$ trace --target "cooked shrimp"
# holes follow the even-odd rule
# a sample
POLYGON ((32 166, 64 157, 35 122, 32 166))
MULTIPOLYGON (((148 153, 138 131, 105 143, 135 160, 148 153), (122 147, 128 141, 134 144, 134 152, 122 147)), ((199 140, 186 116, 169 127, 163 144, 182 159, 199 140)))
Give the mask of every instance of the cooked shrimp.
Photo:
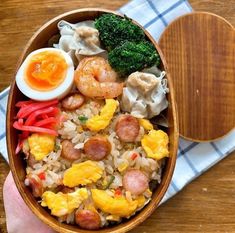
POLYGON ((117 78, 117 73, 112 69, 107 60, 103 59, 105 58, 94 56, 96 57, 91 57, 85 58, 80 62, 78 68, 76 69, 82 73, 80 74, 88 75, 92 75, 97 81, 102 82, 115 82, 117 78))
POLYGON ((84 58, 79 64, 75 73, 75 82, 79 91, 84 95, 89 97, 98 98, 114 98, 118 96, 122 93, 123 83, 116 82, 117 74, 112 69, 107 60, 101 57, 90 57, 88 58, 84 58))

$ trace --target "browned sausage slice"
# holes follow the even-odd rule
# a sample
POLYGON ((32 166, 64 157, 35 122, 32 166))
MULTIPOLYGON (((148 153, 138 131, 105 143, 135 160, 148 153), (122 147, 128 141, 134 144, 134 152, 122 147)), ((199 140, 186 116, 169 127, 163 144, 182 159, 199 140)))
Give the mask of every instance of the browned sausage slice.
POLYGON ((32 191, 34 197, 41 197, 44 191, 43 185, 41 180, 37 175, 33 174, 28 174, 26 180, 27 184, 26 185, 30 187, 32 191))
POLYGON ((67 140, 63 140, 61 144, 62 146, 61 157, 70 161, 74 161, 75 160, 80 159, 81 155, 81 151, 79 149, 75 149, 73 143, 71 141, 67 140))
POLYGON ((142 172, 139 170, 134 169, 127 171, 123 177, 123 185, 125 189, 125 190, 129 191, 133 194, 135 195, 139 195, 146 191, 148 189, 149 185, 147 176, 142 172))
POLYGON ((63 108, 67 110, 73 110, 77 109, 83 104, 85 100, 84 96, 80 95, 82 94, 75 93, 77 94, 72 94, 64 98, 61 103, 63 108))
POLYGON ((91 160, 99 161, 105 158, 111 151, 111 145, 107 138, 103 136, 96 136, 89 138, 84 145, 84 151, 87 157, 91 160))
POLYGON ((116 133, 120 140, 124 142, 134 142, 136 139, 139 133, 140 128, 139 121, 134 117, 128 114, 129 115, 121 115, 117 120, 117 122, 115 128, 116 133))
POLYGON ((59 191, 65 194, 74 192, 75 190, 71 188, 65 186, 59 191))
POLYGON ((33 166, 37 163, 39 162, 34 158, 35 157, 31 154, 30 153, 27 160, 26 160, 28 165, 33 168, 33 166))
POLYGON ((75 222, 81 227, 85 229, 92 230, 99 229, 101 224, 101 220, 99 214, 96 212, 89 210, 78 210, 80 211, 76 211, 75 216, 75 222))

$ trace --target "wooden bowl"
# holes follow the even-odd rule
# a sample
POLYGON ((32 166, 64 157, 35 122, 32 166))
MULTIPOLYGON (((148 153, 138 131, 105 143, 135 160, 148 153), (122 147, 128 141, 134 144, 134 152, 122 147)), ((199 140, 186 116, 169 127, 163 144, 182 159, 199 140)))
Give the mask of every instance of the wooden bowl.
MULTIPOLYGON (((23 199, 36 216, 37 216, 45 223, 57 231, 66 233, 83 232, 91 232, 79 228, 79 226, 68 225, 63 223, 59 223, 44 207, 43 209, 33 196, 29 188, 24 185, 24 181, 26 173, 25 168, 26 164, 22 156, 19 155, 15 156, 15 150, 17 143, 17 131, 12 127, 15 115, 17 110, 15 106, 16 102, 25 98, 23 94, 19 90, 16 85, 15 81, 13 81, 9 96, 7 112, 7 146, 11 170, 17 187, 23 199)), ((116 232, 120 233, 130 230, 145 220, 156 208, 163 197, 170 183, 175 165, 178 145, 178 125, 177 114, 172 83, 165 60, 159 47, 146 30, 145 33, 149 39, 155 46, 162 60, 161 68, 167 71, 167 76, 170 92, 168 96, 169 104, 167 112, 167 116, 169 123, 168 133, 170 138, 169 151, 170 149, 170 156, 166 161, 162 176, 162 180, 153 195, 151 202, 147 205, 138 213, 129 219, 124 221, 116 226, 112 226, 100 229, 99 232, 116 232)), ((101 9, 95 9, 81 9, 68 12, 53 19, 44 25, 35 33, 26 46, 20 58, 17 67, 16 71, 28 54, 34 50, 45 47, 47 47, 48 40, 54 35, 58 33, 57 24, 62 19, 73 23, 85 20, 92 20, 104 13, 109 13, 118 14, 112 11, 101 9)))

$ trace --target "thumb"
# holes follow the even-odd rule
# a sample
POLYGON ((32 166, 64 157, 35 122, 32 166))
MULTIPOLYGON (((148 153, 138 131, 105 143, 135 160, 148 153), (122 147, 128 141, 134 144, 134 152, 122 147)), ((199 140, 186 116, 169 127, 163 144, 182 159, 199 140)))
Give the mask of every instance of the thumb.
POLYGON ((46 225, 39 219, 35 216, 24 202, 17 189, 12 176, 11 172, 10 172, 7 177, 4 184, 3 189, 3 198, 6 216, 7 227, 8 233, 33 233, 31 232, 40 233, 55 233, 55 231, 54 231, 46 225))

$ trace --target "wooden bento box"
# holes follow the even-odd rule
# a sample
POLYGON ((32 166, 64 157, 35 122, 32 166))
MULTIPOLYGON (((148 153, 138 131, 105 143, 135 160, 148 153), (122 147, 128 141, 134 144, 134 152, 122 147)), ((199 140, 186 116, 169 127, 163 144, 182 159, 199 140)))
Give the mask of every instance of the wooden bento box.
MULTIPOLYGON (((162 180, 156 189, 152 197, 152 200, 140 211, 132 217, 115 226, 112 226, 100 229, 99 232, 117 232, 119 233, 128 231, 135 227, 149 217, 157 207, 165 194, 170 183, 174 169, 176 160, 178 144, 178 124, 176 106, 174 95, 174 92, 171 79, 165 59, 158 45, 146 30, 143 29, 147 37, 154 45, 160 56, 162 62, 161 67, 166 71, 169 90, 170 90, 167 96, 169 104, 167 112, 167 118, 169 123, 168 132, 170 140, 169 147, 170 155, 166 162, 162 175, 162 180)), ((11 170, 17 187, 24 201, 34 213, 37 216, 45 223, 57 231, 66 233, 85 232, 89 232, 91 231, 81 229, 77 226, 69 225, 63 223, 59 223, 52 215, 43 208, 40 205, 33 196, 29 189, 24 184, 25 174, 25 163, 23 157, 19 155, 15 155, 15 150, 17 143, 17 130, 12 127, 17 108, 15 106, 16 102, 25 98, 23 94, 19 90, 14 79, 12 83, 9 97, 7 113, 7 146, 11 170)), ((115 12, 103 9, 79 9, 62 14, 46 23, 35 33, 26 46, 19 60, 16 71, 29 53, 37 49, 47 46, 48 40, 54 35, 58 33, 57 24, 62 19, 72 23, 74 23, 85 20, 93 20, 104 13, 110 13, 117 14, 115 12)))

